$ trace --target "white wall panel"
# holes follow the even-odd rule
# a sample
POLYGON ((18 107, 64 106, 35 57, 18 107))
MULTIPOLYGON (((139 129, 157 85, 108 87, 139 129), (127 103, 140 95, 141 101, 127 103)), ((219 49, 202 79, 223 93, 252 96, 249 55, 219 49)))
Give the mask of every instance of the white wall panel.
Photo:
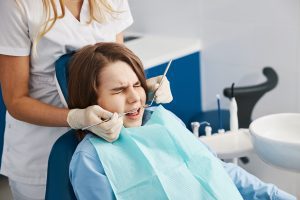
MULTIPOLYGON (((272 91, 263 97, 259 102, 255 108, 253 118, 270 113, 283 112, 300 112, 300 89, 299 84, 300 72, 299 68, 300 62, 298 58, 300 57, 299 48, 300 27, 299 0, 211 0, 166 0, 162 1, 156 0, 149 1, 145 0, 129 0, 135 21, 135 23, 128 31, 150 34, 200 38, 202 45, 202 61, 203 105, 204 109, 211 109, 215 107, 215 94, 222 93, 222 89, 234 81, 238 85, 243 85, 259 83, 264 80, 261 70, 263 66, 271 66, 278 72, 280 79, 279 85, 272 91)), ((227 102, 225 99, 224 106, 227 102)))

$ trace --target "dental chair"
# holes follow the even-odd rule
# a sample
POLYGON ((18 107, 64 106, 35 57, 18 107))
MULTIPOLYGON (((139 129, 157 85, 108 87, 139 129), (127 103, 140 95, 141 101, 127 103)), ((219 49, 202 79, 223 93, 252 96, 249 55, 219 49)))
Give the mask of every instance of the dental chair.
MULTIPOLYGON (((75 130, 70 130, 59 138, 54 144, 50 153, 48 163, 48 167, 46 189, 45 200, 76 200, 76 198, 71 184, 69 178, 69 165, 73 154, 79 142, 75 134, 75 130)), ((60 87, 60 93, 67 99, 68 95, 67 94, 68 68, 68 64, 70 57, 74 54, 70 53, 63 56, 57 61, 55 65, 56 73, 56 80, 60 87)))
MULTIPOLYGON (((69 180, 69 164, 73 154, 78 144, 78 141, 75 135, 75 130, 70 130, 59 138, 54 144, 50 153, 48 164, 48 169, 46 191, 46 200, 55 200, 59 199, 68 200, 76 200, 72 186, 69 180)), ((235 88, 235 96, 239 109, 239 113, 240 127, 248 127, 251 121, 251 115, 255 104, 265 93, 273 89, 276 85, 278 81, 278 77, 275 71, 272 68, 268 67, 264 68, 263 72, 267 79, 266 82, 258 85, 246 87, 235 88)), ((55 64, 56 74, 56 79, 59 86, 59 93, 67 99, 68 97, 67 91, 68 73, 68 63, 73 53, 62 56, 55 64)), ((214 131, 218 125, 217 120, 217 111, 208 111, 206 112, 202 112, 191 120, 197 121, 209 121, 214 131)), ((222 110, 222 116, 224 124, 224 129, 229 130, 229 110, 222 110)), ((224 88, 224 94, 227 98, 231 96, 231 88, 224 88)), ((66 106, 66 101, 62 100, 66 106)))
MULTIPOLYGON (((48 165, 47 180, 46 185, 46 191, 45 200, 76 200, 75 194, 69 179, 69 165, 73 154, 79 142, 76 137, 75 130, 70 130, 59 138, 54 144, 52 148, 49 156, 48 165)), ((55 64, 56 76, 56 82, 58 90, 60 97, 65 97, 60 99, 66 107, 67 106, 66 99, 68 99, 68 87, 67 89, 68 81, 68 66, 70 59, 74 53, 69 53, 59 58, 55 64)), ((184 124, 181 120, 179 121, 184 124)))
MULTIPOLYGON (((79 142, 75 134, 75 130, 70 130, 59 138, 54 144, 52 148, 49 156, 48 165, 47 180, 46 185, 46 191, 45 200, 76 200, 75 194, 69 179, 69 165, 73 154, 79 142)), ((67 107, 66 99, 68 98, 68 87, 67 89, 68 81, 68 66, 70 59, 74 53, 69 53, 59 58, 55 64, 56 76, 56 81, 60 95, 62 101, 67 107)))
POLYGON ((75 135, 75 130, 70 130, 59 138, 55 143, 52 148, 49 158, 48 163, 47 182, 46 189, 46 193, 45 200, 56 200, 60 199, 65 200, 76 200, 76 198, 71 184, 69 178, 69 164, 71 160, 73 154, 79 142, 75 135))
MULTIPOLYGON (((0 87, 0 169, 1 167, 2 155, 3 151, 4 137, 5 124, 6 108, 3 101, 1 89, 1 84, 0 87)), ((0 175, 0 179, 1 179, 5 176, 0 175)))

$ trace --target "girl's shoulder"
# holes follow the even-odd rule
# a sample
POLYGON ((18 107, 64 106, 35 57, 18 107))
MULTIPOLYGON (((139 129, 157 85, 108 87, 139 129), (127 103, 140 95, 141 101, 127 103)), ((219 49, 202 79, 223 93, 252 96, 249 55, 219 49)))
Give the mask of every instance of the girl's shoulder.
POLYGON ((90 141, 89 138, 93 137, 97 137, 92 134, 87 134, 84 138, 78 145, 72 157, 70 164, 70 170, 73 171, 79 168, 91 167, 97 171, 102 174, 104 174, 104 170, 101 162, 98 156, 97 152, 95 148, 90 141))
POLYGON ((92 134, 90 133, 86 135, 83 139, 78 145, 74 153, 74 155, 79 154, 85 154, 90 156, 93 157, 97 155, 97 153, 93 145, 89 139, 93 137, 96 137, 92 134))

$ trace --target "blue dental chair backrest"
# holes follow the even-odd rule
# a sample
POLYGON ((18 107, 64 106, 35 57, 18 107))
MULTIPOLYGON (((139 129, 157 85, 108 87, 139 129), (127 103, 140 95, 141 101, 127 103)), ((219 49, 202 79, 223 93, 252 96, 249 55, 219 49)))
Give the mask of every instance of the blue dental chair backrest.
POLYGON ((68 65, 72 56, 73 56, 74 52, 72 52, 67 54, 66 54, 62 56, 57 60, 55 64, 55 68, 57 80, 58 82, 63 95, 67 101, 68 97, 68 82, 69 76, 68 69, 68 65))
MULTIPOLYGON (((75 134, 75 130, 70 130, 58 139, 53 146, 49 156, 47 178, 45 200, 76 200, 76 198, 71 184, 69 178, 69 165, 73 154, 79 142, 75 134)), ((65 55, 58 59, 55 65, 57 81, 58 81, 60 88, 66 100, 67 98, 68 68, 68 64, 71 57, 74 54, 72 53, 65 55)))
POLYGON ((71 184, 69 178, 69 165, 73 154, 79 142, 75 135, 75 130, 70 130, 58 139, 53 146, 49 157, 48 164, 47 183, 45 200, 76 200, 76 198, 71 184))
POLYGON ((1 89, 1 84, 0 86, 0 167, 1 169, 2 154, 3 150, 4 138, 5 122, 6 110, 6 108, 3 101, 1 89))

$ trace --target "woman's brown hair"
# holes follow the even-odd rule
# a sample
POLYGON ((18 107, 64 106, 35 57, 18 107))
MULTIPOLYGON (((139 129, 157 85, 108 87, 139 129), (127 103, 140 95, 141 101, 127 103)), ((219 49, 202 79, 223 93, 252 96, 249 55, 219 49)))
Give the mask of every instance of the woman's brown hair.
POLYGON ((92 105, 96 105, 98 97, 97 94, 97 89, 99 86, 101 76, 100 75, 102 69, 108 65, 117 61, 122 61, 126 63, 130 66, 137 76, 147 95, 148 90, 146 84, 146 80, 142 63, 140 60, 132 51, 125 47, 125 45, 111 42, 112 43, 98 43, 94 45, 90 45, 83 48, 74 54, 69 65, 69 70, 68 93, 69 94, 68 101, 68 105, 70 109, 75 108, 85 108, 92 105))

